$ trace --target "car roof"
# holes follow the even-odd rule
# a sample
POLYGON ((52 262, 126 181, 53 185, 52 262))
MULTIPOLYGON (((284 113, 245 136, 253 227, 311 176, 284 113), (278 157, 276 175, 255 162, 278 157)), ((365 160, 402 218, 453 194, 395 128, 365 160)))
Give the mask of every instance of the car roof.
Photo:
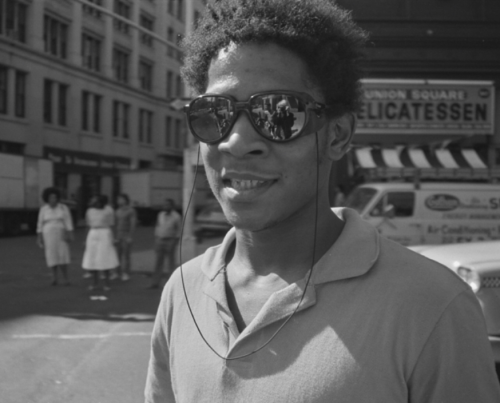
MULTIPOLYGON (((500 184, 487 184, 471 183, 449 182, 424 182, 419 184, 419 188, 422 190, 444 190, 449 191, 453 190, 460 191, 469 190, 478 191, 482 190, 491 191, 500 191, 500 184)), ((413 183, 403 182, 377 182, 373 183, 367 183, 360 186, 361 187, 370 187, 379 190, 415 190, 417 186, 413 183)))

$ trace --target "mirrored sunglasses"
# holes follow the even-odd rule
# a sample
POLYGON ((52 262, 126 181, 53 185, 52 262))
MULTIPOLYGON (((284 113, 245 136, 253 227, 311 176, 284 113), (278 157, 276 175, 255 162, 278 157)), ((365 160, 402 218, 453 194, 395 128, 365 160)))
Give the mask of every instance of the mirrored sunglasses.
POLYGON ((309 94, 289 91, 270 91, 253 94, 248 100, 240 102, 228 95, 208 94, 201 95, 190 102, 184 109, 191 132, 199 141, 211 144, 219 142, 228 136, 241 111, 246 113, 258 134, 270 141, 277 142, 287 142, 318 131, 326 123, 325 112, 326 106, 315 101, 309 94))

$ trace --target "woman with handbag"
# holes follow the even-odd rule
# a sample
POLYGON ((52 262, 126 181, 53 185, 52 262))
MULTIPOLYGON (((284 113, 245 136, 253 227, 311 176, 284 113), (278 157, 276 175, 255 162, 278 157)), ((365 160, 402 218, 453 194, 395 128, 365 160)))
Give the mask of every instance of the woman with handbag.
POLYGON ((58 276, 60 270, 64 280, 63 285, 70 285, 68 274, 68 266, 71 260, 68 242, 73 241, 73 225, 70 212, 68 207, 60 202, 61 194, 59 190, 50 186, 44 190, 42 194, 42 198, 45 203, 40 209, 38 217, 37 229, 38 239, 38 245, 45 251, 45 255, 47 266, 52 269, 53 279, 51 284, 55 286, 59 281, 58 276))

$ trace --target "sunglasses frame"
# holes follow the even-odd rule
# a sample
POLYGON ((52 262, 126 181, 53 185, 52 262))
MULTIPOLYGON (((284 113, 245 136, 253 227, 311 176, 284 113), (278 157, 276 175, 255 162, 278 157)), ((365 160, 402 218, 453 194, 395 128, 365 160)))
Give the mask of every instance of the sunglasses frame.
POLYGON ((283 90, 275 90, 256 93, 251 95, 247 101, 237 101, 233 96, 211 93, 203 94, 197 97, 184 107, 183 110, 186 116, 188 126, 193 136, 201 142, 208 144, 215 144, 220 142, 229 136, 234 125, 238 119, 241 111, 246 112, 253 127, 259 135, 269 141, 277 143, 284 143, 292 141, 309 134, 316 132, 322 128, 326 122, 325 111, 328 107, 324 104, 315 101, 313 97, 308 93, 283 90), (295 136, 288 139, 274 139, 262 133, 251 114, 251 103, 254 98, 271 94, 288 95, 296 97, 305 104, 305 121, 302 128, 295 136), (192 105, 199 100, 208 97, 219 97, 229 100, 234 107, 235 112, 223 134, 218 138, 214 140, 206 140, 199 136, 193 129, 189 116, 192 105))

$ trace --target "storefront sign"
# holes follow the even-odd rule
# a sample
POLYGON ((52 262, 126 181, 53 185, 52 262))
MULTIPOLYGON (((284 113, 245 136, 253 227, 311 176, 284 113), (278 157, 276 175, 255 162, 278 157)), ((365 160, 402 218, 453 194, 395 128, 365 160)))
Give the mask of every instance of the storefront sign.
POLYGON ((362 105, 358 115, 358 128, 356 132, 362 134, 493 134, 495 90, 491 81, 449 81, 427 80, 399 80, 367 79, 362 81, 363 92, 362 105))
POLYGON ((88 153, 64 150, 47 147, 45 149, 45 157, 57 164, 102 169, 110 169, 114 170, 119 169, 130 169, 130 160, 122 157, 111 157, 88 153))

